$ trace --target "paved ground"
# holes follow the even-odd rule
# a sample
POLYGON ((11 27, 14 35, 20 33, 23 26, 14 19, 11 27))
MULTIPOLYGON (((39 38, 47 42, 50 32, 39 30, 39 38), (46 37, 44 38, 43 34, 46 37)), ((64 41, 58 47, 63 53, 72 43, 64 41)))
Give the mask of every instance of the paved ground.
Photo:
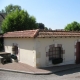
POLYGON ((75 67, 80 67, 80 64, 77 65, 75 64, 70 65, 58 66, 53 67, 43 68, 40 69, 32 67, 26 64, 20 63, 19 63, 13 62, 15 63, 10 63, 3 65, 4 64, 0 64, 0 70, 3 69, 17 71, 26 73, 37 74, 47 74, 56 72, 68 69, 77 68, 75 67))
MULTIPOLYGON (((9 71, 7 70, 12 71, 21 72, 25 73, 36 74, 48 74, 61 71, 74 68, 79 67, 80 67, 80 64, 76 65, 76 64, 67 65, 59 66, 52 67, 42 68, 35 68, 30 66, 26 64, 21 63, 17 63, 13 61, 12 63, 8 63, 3 65, 3 64, 0 63, 0 70, 5 70, 9 71)), ((3 53, 0 52, 1 54, 2 54, 6 52, 1 52, 3 53)))
POLYGON ((4 69, 9 70, 22 72, 26 73, 30 73, 34 74, 39 73, 50 73, 50 71, 43 69, 41 69, 35 68, 26 64, 13 62, 14 63, 3 64, 5 65, 1 64, 0 65, 0 69, 4 69))
POLYGON ((76 69, 65 70, 67 71, 58 72, 53 74, 47 75, 33 75, 20 73, 10 72, 4 71, 0 71, 0 80, 80 80, 80 68, 74 68, 76 69))

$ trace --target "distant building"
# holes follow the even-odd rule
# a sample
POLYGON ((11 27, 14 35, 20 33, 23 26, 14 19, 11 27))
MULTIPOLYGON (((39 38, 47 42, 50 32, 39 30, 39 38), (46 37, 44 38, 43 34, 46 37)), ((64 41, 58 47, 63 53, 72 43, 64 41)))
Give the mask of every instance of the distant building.
POLYGON ((0 34, 1 32, 1 25, 4 18, 5 20, 6 13, 0 13, 0 34))

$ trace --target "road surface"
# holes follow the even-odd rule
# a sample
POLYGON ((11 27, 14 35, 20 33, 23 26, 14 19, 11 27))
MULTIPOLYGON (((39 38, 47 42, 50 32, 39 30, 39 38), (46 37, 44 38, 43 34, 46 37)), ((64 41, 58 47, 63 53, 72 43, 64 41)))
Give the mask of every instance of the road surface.
POLYGON ((72 69, 65 71, 55 73, 47 75, 34 75, 19 73, 12 72, 4 71, 0 71, 0 80, 80 80, 80 68, 75 68, 77 69, 72 69))

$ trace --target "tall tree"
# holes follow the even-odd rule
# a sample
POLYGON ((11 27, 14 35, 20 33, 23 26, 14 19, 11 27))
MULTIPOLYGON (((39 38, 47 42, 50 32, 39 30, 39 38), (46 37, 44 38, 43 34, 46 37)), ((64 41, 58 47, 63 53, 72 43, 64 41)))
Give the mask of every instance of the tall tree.
POLYGON ((17 31, 24 30, 33 29, 37 29, 38 28, 36 23, 36 19, 34 17, 30 16, 29 15, 26 11, 22 10, 19 11, 18 9, 8 14, 4 20, 3 19, 2 26, 1 25, 3 33, 11 31, 17 31))
POLYGON ((69 24, 67 24, 67 26, 65 28, 66 31, 80 31, 80 24, 77 22, 75 21, 69 24))
POLYGON ((17 5, 13 5, 11 4, 7 6, 6 6, 4 10, 3 8, 0 12, 7 13, 7 14, 11 12, 16 10, 17 8, 20 12, 21 8, 21 6, 17 5))
POLYGON ((47 26, 46 28, 45 25, 42 23, 37 23, 38 29, 43 29, 48 30, 47 26))
POLYGON ((44 29, 45 27, 46 26, 42 23, 37 23, 39 29, 44 29))
POLYGON ((43 29, 48 30, 48 28, 46 27, 43 29))
POLYGON ((5 20, 4 20, 4 22, 2 23, 2 30, 3 30, 3 32, 7 32, 7 31, 14 31, 15 30, 35 29, 38 28, 38 29, 48 29, 47 27, 45 27, 45 25, 43 23, 36 23, 36 20, 34 16, 29 16, 29 14, 28 13, 24 11, 24 14, 22 13, 22 9, 21 6, 18 5, 13 5, 11 4, 5 7, 5 9, 2 9, 2 11, 1 12, 7 13, 8 16, 6 16, 5 20), (25 25, 27 25, 27 27, 26 28, 24 28, 25 25), (22 21, 20 24, 19 21, 22 21), (22 27, 21 27, 21 23, 22 23, 22 27), (26 17, 26 14, 28 17, 26 17), (19 28, 17 28, 18 26, 19 28), (24 16, 25 16, 25 19, 24 16), (15 23, 15 26, 14 26, 15 23), (17 21, 17 20, 19 20, 17 21), (25 23, 23 24, 23 23, 25 23), (10 27, 10 26, 12 26, 10 27), (22 18, 22 19, 21 19, 22 18), (25 20, 26 19, 26 20, 25 20), (8 27, 9 26, 9 27, 8 27), (14 26, 14 27, 13 26, 14 26), (13 27, 13 28, 12 28, 13 27), (13 29, 14 28, 14 29, 13 29))

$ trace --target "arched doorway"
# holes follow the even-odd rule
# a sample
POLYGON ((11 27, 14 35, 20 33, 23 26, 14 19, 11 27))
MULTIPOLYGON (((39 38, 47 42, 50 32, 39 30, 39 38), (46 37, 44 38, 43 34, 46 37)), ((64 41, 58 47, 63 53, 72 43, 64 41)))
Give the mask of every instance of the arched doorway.
POLYGON ((13 44, 12 49, 12 54, 17 55, 18 55, 18 45, 17 44, 13 44))
POLYGON ((13 43, 12 48, 12 58, 18 62, 20 60, 19 51, 18 44, 13 43))

